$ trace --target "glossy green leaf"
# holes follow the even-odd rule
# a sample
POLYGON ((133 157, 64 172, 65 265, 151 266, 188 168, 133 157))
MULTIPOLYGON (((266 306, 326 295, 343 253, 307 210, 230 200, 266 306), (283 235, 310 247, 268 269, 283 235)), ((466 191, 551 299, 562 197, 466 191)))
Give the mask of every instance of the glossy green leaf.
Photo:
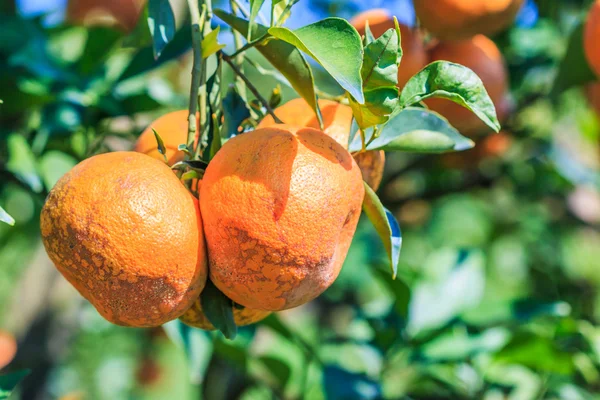
POLYGON ((8 141, 9 160, 6 166, 7 170, 13 173, 18 178, 30 187, 34 192, 38 193, 42 191, 43 187, 42 183, 37 171, 36 164, 36 159, 26 139, 22 136, 18 134, 13 134, 9 136, 8 141))
POLYGON ((11 226, 14 226, 15 222, 14 218, 11 216, 0 206, 0 222, 3 222, 11 226))
POLYGON ((4 375, 0 375, 0 400, 8 399, 12 392, 16 387, 26 376, 30 374, 31 370, 24 370, 4 375))
POLYGON ((380 37, 366 45, 364 51, 364 59, 361 74, 363 81, 363 86, 365 89, 370 88, 393 86, 397 86, 398 82, 398 66, 401 60, 402 54, 399 29, 389 29, 380 37))
POLYGON ((163 140, 156 130, 152 129, 153 133, 155 137, 157 144, 157 149, 161 155, 163 155, 165 162, 168 162, 166 154, 166 150, 167 150, 163 140))
POLYGON ((213 340, 208 332, 185 325, 182 321, 178 319, 164 324, 163 328, 171 340, 183 349, 189 362, 189 369, 191 382, 195 384, 200 384, 203 380, 213 353, 213 340))
POLYGON ((220 26, 218 26, 203 38, 201 46, 202 48, 202 57, 205 59, 209 57, 217 52, 227 46, 218 42, 218 35, 220 31, 220 26))
POLYGON ((201 294, 201 304, 204 312, 209 320, 217 329, 221 331, 226 338, 230 339, 234 339, 237 334, 237 327, 234 321, 233 312, 233 302, 228 298, 209 280, 201 294))
POLYGON ((175 21, 175 17, 169 0, 149 0, 148 5, 148 25, 153 41, 154 58, 157 59, 161 54, 168 43, 174 38, 176 30, 175 21))
POLYGON ((293 31, 283 27, 272 27, 267 31, 275 37, 291 44, 309 55, 325 68, 338 83, 342 87, 355 98, 358 103, 365 103, 362 85, 361 70, 363 59, 363 51, 360 38, 357 31, 346 20, 339 18, 327 18, 293 31))
POLYGON ((249 28, 248 31, 247 36, 246 36, 248 41, 252 41, 252 36, 251 34, 254 28, 255 21, 261 8, 263 5, 265 0, 249 0, 250 4, 249 28))
MULTIPOLYGON (((403 151, 425 153, 437 153, 466 150, 475 146, 473 141, 459 134, 457 130, 450 125, 448 121, 435 112, 421 108, 409 107, 393 115, 387 123, 381 129, 378 137, 367 146, 368 150, 382 149, 392 151, 403 151)), ((362 150, 361 138, 356 134, 348 149, 353 152, 362 150)), ((366 131, 365 135, 368 139, 372 134, 372 129, 366 131)))
POLYGON ((300 0, 272 0, 271 11, 271 26, 279 26, 283 24, 288 19, 291 14, 290 9, 287 8, 288 4, 296 2, 300 0))
POLYGON ((351 97, 349 97, 349 104, 352 109, 354 118, 360 127, 364 130, 373 126, 385 123, 389 120, 394 111, 398 108, 399 104, 398 89, 395 87, 382 87, 373 89, 364 92, 365 98, 364 104, 360 104, 351 97))
MULTIPOLYGON (((315 115, 319 115, 317 108, 317 103, 314 85, 314 78, 310 67, 303 55, 297 48, 285 42, 277 40, 270 40, 266 44, 257 46, 257 50, 279 71, 281 72, 300 96, 304 98, 314 111, 315 115)), ((221 10, 215 10, 214 13, 233 28, 244 35, 248 33, 248 21, 237 17, 221 10)), ((257 23, 252 33, 252 37, 258 37, 268 33, 268 28, 257 23)))
POLYGON ((384 207, 375 192, 364 182, 365 194, 363 202, 363 210, 375 228, 381 239, 388 255, 393 278, 395 279, 399 260, 402 243, 402 234, 398 223, 392 213, 384 207))
POLYGON ((437 61, 430 64, 410 79, 402 91, 400 99, 402 107, 409 107, 429 98, 436 97, 450 100, 472 111, 487 125, 497 133, 501 128, 496 115, 495 107, 486 90, 480 78, 471 69, 455 63, 444 61, 437 61))
POLYGON ((552 90, 553 95, 557 95, 571 87, 580 85, 594 81, 598 79, 588 63, 583 44, 583 36, 584 24, 580 23, 573 31, 570 37, 566 53, 559 67, 558 73, 552 90))
POLYGON ((375 39, 374 35, 373 35, 369 25, 368 21, 367 19, 365 26, 365 32, 364 39, 363 44, 364 42, 364 46, 366 49, 366 46, 374 41, 375 39))

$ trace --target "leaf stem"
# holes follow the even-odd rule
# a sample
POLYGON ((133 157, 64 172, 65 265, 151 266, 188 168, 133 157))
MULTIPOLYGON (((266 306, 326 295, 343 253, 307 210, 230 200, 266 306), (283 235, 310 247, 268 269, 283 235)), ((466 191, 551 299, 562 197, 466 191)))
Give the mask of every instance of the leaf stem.
POLYGON ((243 46, 239 47, 235 52, 230 55, 233 58, 235 58, 245 51, 258 45, 263 41, 272 36, 268 33, 264 34, 258 38, 247 43, 243 46))
POLYGON ((265 98, 260 94, 258 90, 243 73, 238 67, 229 55, 221 51, 220 50, 220 54, 223 60, 231 67, 235 74, 243 80, 247 87, 261 104, 265 107, 268 113, 273 117, 275 122, 279 124, 284 123, 275 115, 274 111, 265 98))

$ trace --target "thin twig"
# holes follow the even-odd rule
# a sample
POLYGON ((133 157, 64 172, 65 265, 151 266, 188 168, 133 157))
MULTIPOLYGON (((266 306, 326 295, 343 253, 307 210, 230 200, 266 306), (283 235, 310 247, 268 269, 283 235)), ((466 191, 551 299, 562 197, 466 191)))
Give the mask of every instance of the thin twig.
POLYGON ((260 37, 245 44, 244 46, 238 47, 236 51, 230 55, 232 58, 236 58, 242 53, 249 49, 254 47, 259 44, 263 41, 271 36, 269 33, 266 33, 261 36, 260 37))
POLYGON ((273 117, 275 122, 279 124, 284 123, 275 115, 274 111, 265 98, 261 95, 257 89, 249 80, 240 70, 235 64, 231 57, 225 53, 221 51, 220 53, 223 60, 228 63, 234 72, 243 80, 247 87, 261 104, 265 107, 268 113, 273 117))
POLYGON ((196 117, 198 102, 198 94, 202 73, 202 54, 201 45, 202 41, 201 22, 205 16, 205 9, 201 18, 197 5, 197 0, 188 0, 188 4, 190 12, 192 25, 193 64, 192 73, 192 81, 190 91, 188 125, 188 133, 187 144, 189 149, 194 149, 196 138, 196 134, 201 130, 196 117))

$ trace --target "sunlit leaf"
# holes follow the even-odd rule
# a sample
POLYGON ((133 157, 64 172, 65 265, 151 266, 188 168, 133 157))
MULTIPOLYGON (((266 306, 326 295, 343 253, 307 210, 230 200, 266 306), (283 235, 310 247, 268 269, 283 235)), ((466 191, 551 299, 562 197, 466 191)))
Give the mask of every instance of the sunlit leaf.
POLYGON ((203 38, 202 43, 202 57, 206 59, 220 50, 226 47, 226 45, 218 43, 218 35, 220 31, 220 26, 218 26, 203 38))
POLYGON ((375 192, 364 182, 365 194, 363 202, 363 209, 365 213, 374 226, 381 239, 388 254, 391 269, 393 278, 397 276, 397 270, 402 242, 402 235, 398 223, 392 213, 384 207, 375 192))
POLYGON ((168 43, 174 38, 176 29, 175 22, 175 17, 169 0, 148 0, 148 25, 153 41, 154 58, 157 59, 161 54, 168 43))
POLYGON ((14 218, 11 216, 0 206, 0 221, 5 223, 11 226, 14 226, 15 222, 14 218))
POLYGON ((357 31, 346 20, 339 18, 327 18, 317 22, 292 31, 284 27, 272 27, 267 31, 275 37, 291 44, 309 55, 325 68, 340 85, 361 104, 365 102, 362 86, 362 81, 360 73, 363 59, 363 51, 360 38, 357 31))
MULTIPOLYGON (((463 136, 442 117, 438 114, 432 111, 420 108, 409 107, 393 115, 390 119, 381 129, 378 137, 367 146, 368 150, 382 149, 392 151, 403 151, 425 153, 438 153, 452 151, 461 151, 474 147, 474 141, 463 136)), ((360 136, 356 134, 349 147, 349 151, 359 151, 362 147, 360 136)), ((368 139, 372 134, 372 129, 365 131, 365 135, 368 139)))
POLYGON ((252 38, 251 34, 254 28, 255 21, 261 8, 263 5, 265 0, 249 0, 250 4, 249 28, 248 31, 247 36, 247 40, 251 42, 252 38))
POLYGON ((167 158, 166 153, 167 150, 163 140, 157 131, 152 128, 153 133, 155 137, 155 139, 157 143, 157 149, 160 154, 163 155, 165 162, 168 162, 167 158))
POLYGON ((483 122, 496 132, 501 129, 496 114, 495 107, 486 90, 481 80, 471 69, 458 64, 446 61, 435 61, 427 66, 408 81, 401 93, 400 102, 403 107, 409 107, 429 98, 436 97, 450 100, 474 112, 483 122))
POLYGON ((402 54, 399 29, 389 29, 380 37, 366 45, 364 51, 364 61, 361 70, 361 74, 364 88, 386 86, 396 86, 398 83, 398 66, 401 60, 402 54))
POLYGON ((360 127, 364 130, 373 126, 386 123, 390 118, 393 113, 398 107, 399 103, 398 90, 396 87, 380 87, 374 89, 368 90, 364 92, 365 100, 364 104, 360 104, 351 97, 349 97, 349 104, 352 109, 354 118, 360 127))

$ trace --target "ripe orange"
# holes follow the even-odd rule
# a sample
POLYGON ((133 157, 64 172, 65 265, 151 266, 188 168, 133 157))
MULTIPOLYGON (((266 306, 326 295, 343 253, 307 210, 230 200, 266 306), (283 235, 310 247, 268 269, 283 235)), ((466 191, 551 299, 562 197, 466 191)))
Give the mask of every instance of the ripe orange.
MULTIPOLYGON (((322 114, 324 126, 324 132, 335 140, 347 150, 348 144, 351 129, 352 119, 352 111, 349 106, 329 100, 319 100, 318 103, 322 114)), ((318 121, 314 113, 306 101, 301 98, 296 98, 275 109, 275 114, 286 124, 301 126, 319 129, 318 121)), ((361 170, 363 178, 368 185, 376 191, 381 181, 385 162, 385 155, 384 151, 368 151, 362 154, 356 153, 354 157, 361 170)), ((272 116, 268 115, 259 123, 258 128, 270 127, 276 125, 272 116)))
POLYGON ((192 305, 204 286, 207 274, 206 251, 203 238, 202 224, 197 201, 186 189, 167 165, 143 154, 132 152, 115 152, 92 157, 80 163, 62 177, 51 191, 41 212, 41 232, 46 251, 58 269, 74 286, 109 321, 119 325, 145 327, 157 326, 180 316, 192 305))
POLYGON ((132 31, 135 27, 147 0, 69 0, 67 8, 67 21, 77 24, 82 24, 88 26, 100 25, 107 26, 116 26, 127 32, 132 31))
POLYGON ((364 193, 360 170, 351 155, 337 142, 319 130, 288 125, 277 125, 236 136, 225 143, 206 169, 200 193, 200 202, 209 254, 210 276, 215 285, 234 302, 250 308, 271 311, 287 309, 301 305, 315 298, 331 285, 340 272, 359 219, 364 193))
POLYGON ((591 83, 593 84, 589 84, 586 88, 586 93, 591 106, 596 112, 600 117, 600 83, 591 83))
POLYGON ((188 118, 189 112, 186 110, 180 110, 165 114, 154 121, 142 132, 135 144, 134 151, 146 154, 161 161, 165 159, 158 149, 157 141, 154 134, 153 129, 157 132, 163 141, 166 149, 166 157, 170 166, 184 159, 185 153, 178 150, 178 145, 187 143, 188 127, 188 118))
POLYGON ((585 26, 584 37, 584 48, 587 60, 594 72, 600 77, 600 49, 599 45, 600 31, 600 0, 596 0, 589 11, 585 26))
MULTIPOLYGON (((401 33, 401 43, 403 51, 403 56, 399 67, 398 78, 398 87, 403 88, 407 81, 414 75, 427 65, 427 55, 421 34, 418 30, 414 30, 404 24, 399 24, 401 33)), ((360 35, 365 35, 365 30, 366 22, 369 21, 369 27, 375 38, 379 37, 389 29, 394 27, 393 18, 386 9, 373 9, 359 14, 353 18, 350 22, 357 30, 360 35)))
POLYGON ((414 0, 415 11, 422 27, 441 40, 459 40, 466 39, 478 34, 492 35, 508 27, 514 20, 525 0, 414 0))
MULTIPOLYGON (((478 35, 470 39, 452 42, 440 42, 431 51, 431 61, 444 60, 461 64, 473 70, 481 79, 492 101, 496 107, 497 116, 501 121, 508 115, 509 107, 507 99, 508 83, 507 73, 503 57, 495 43, 483 35, 478 35)), ((433 110, 438 112, 447 118, 451 124, 457 128, 461 133, 468 135, 476 135, 490 130, 485 124, 479 120, 477 116, 470 111, 449 100, 441 99, 431 99, 425 102, 433 110)))
MULTIPOLYGON (((181 321, 190 326, 206 330, 214 330, 216 329, 208 319, 203 311, 200 298, 198 298, 194 304, 185 314, 180 317, 181 321)), ((241 308, 233 307, 233 315, 236 326, 243 326, 253 324, 267 317, 272 312, 243 307, 241 308)))
POLYGON ((13 335, 9 333, 4 331, 0 331, 0 370, 9 364, 14 358, 16 354, 17 350, 17 343, 13 335))

